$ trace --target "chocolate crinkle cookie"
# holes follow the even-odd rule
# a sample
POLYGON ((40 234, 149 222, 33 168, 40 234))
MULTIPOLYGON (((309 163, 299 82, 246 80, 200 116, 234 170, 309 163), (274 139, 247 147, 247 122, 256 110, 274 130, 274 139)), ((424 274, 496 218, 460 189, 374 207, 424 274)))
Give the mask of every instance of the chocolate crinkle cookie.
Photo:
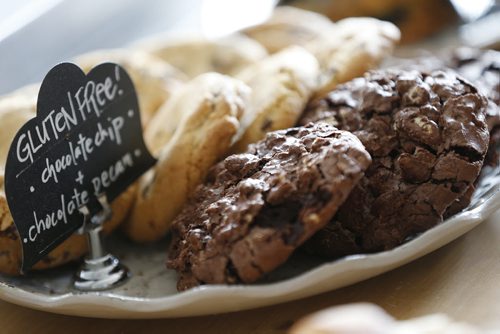
POLYGON ((484 50, 467 48, 463 47, 455 50, 447 62, 448 66, 454 69, 461 75, 474 84, 488 99, 488 105, 486 119, 490 133, 490 142, 488 152, 486 159, 486 164, 495 166, 499 164, 498 147, 500 143, 500 52, 492 50, 484 50))
POLYGON ((447 65, 452 68, 457 70, 457 72, 476 85, 481 92, 481 91, 496 104, 500 106, 500 52, 492 50, 482 50, 462 47, 457 49, 452 53, 447 65))
POLYGON ((328 223, 355 185, 362 177, 371 160, 360 141, 352 134, 322 123, 272 132, 261 141, 251 145, 246 153, 230 156, 213 167, 205 183, 197 188, 194 195, 174 222, 171 247, 167 266, 177 270, 180 274, 178 289, 183 290, 202 284, 253 282, 285 262, 295 249, 328 223))
POLYGON ((302 124, 321 121, 351 132, 359 138, 371 155, 373 162, 361 180, 326 228, 317 233, 305 246, 308 250, 321 255, 332 257, 361 252, 371 252, 390 249, 400 244, 406 239, 426 230, 440 222, 455 211, 467 205, 471 198, 464 195, 474 192, 473 185, 481 169, 488 146, 489 134, 485 119, 487 100, 474 86, 452 72, 437 71, 426 74, 417 71, 385 70, 372 72, 338 87, 325 98, 311 105, 301 120, 302 124))

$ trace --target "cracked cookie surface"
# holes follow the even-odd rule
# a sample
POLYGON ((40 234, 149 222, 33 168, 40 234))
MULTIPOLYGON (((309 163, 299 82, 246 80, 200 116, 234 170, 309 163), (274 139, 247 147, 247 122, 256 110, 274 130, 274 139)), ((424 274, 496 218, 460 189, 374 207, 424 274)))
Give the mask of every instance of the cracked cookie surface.
POLYGON ((306 247, 312 252, 330 257, 335 257, 353 253, 378 251, 395 247, 407 238, 424 231, 442 221, 447 212, 473 185, 481 169, 488 145, 489 135, 485 117, 487 101, 474 86, 452 73, 437 71, 430 74, 423 74, 417 71, 386 70, 369 73, 340 86, 325 98, 312 105, 302 118, 301 123, 325 121, 341 129, 350 131, 358 137, 372 156, 373 163, 329 225, 313 237, 306 247))
POLYGON ((198 187, 194 195, 173 224, 173 238, 169 255, 168 267, 181 272, 177 289, 182 290, 204 283, 252 283, 284 262, 294 250, 328 222, 372 161, 359 140, 353 135, 325 124, 311 125, 269 133, 264 140, 250 146, 247 152, 230 156, 213 167, 205 183, 198 187))

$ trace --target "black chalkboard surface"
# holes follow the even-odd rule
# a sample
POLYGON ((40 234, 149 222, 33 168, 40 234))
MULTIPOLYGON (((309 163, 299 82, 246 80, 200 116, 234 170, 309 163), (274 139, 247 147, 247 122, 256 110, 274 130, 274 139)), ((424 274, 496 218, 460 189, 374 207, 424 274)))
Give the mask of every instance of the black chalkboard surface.
POLYGON ((116 64, 106 63, 97 66, 86 75, 78 66, 70 63, 63 63, 56 66, 46 75, 39 92, 36 117, 23 126, 14 139, 8 155, 5 173, 5 189, 8 203, 22 242, 23 256, 22 270, 26 271, 79 228, 84 222, 78 209, 85 204, 93 215, 102 209, 95 196, 105 193, 111 202, 156 162, 144 145, 137 97, 132 81, 123 68, 116 64))

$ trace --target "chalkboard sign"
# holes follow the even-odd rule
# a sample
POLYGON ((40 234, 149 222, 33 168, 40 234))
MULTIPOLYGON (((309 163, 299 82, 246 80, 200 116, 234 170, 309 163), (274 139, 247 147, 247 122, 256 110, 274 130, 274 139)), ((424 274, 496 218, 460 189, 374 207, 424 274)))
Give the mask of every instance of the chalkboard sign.
POLYGON ((5 174, 5 189, 9 207, 22 242, 23 256, 22 270, 26 271, 83 225, 83 218, 78 209, 86 205, 92 215, 102 210, 97 200, 97 195, 105 193, 109 201, 113 200, 156 162, 144 145, 137 97, 132 81, 123 68, 116 64, 106 63, 97 66, 86 75, 78 66, 70 63, 63 63, 54 67, 46 76, 39 91, 36 117, 24 125, 14 138, 7 159, 5 174))

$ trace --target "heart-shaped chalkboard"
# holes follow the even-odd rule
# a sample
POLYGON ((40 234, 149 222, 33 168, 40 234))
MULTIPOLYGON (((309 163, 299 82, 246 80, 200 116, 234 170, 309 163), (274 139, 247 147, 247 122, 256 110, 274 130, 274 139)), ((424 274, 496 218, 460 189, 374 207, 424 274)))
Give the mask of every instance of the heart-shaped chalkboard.
POLYGON ((7 159, 5 174, 5 187, 8 203, 22 242, 23 250, 23 271, 30 268, 54 248, 66 239, 83 224, 83 217, 78 208, 86 205, 92 215, 102 210, 97 200, 96 195, 105 194, 110 202, 114 199, 156 162, 144 145, 137 97, 132 81, 123 68, 116 64, 106 63, 97 66, 86 75, 78 66, 70 63, 63 63, 54 67, 44 79, 39 92, 36 117, 24 125, 14 138, 7 159))

